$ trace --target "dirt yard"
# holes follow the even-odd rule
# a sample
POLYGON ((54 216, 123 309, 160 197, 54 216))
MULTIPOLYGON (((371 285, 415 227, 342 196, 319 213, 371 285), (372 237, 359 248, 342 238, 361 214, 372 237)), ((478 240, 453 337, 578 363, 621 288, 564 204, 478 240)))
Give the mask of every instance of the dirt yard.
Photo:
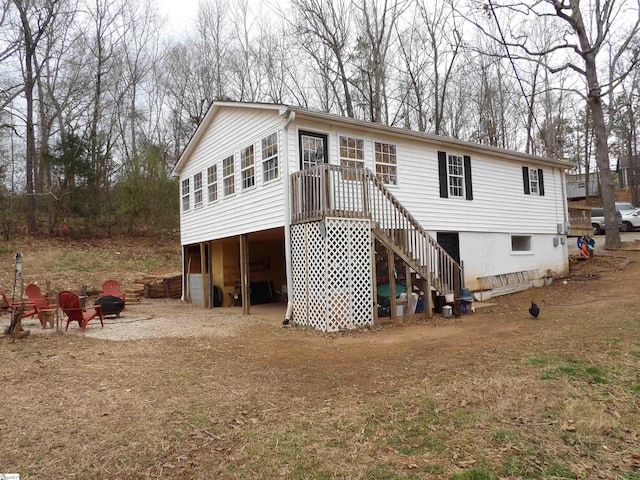
MULTIPOLYGON (((93 320, 83 336, 75 324, 67 332, 41 329, 37 320, 25 323, 33 334, 14 343, 7 339, 0 340, 2 419, 0 423, 0 473, 20 473, 22 479, 80 478, 97 479, 181 478, 394 479, 640 479, 640 318, 638 284, 640 277, 640 246, 626 243, 627 251, 599 252, 592 261, 573 261, 570 275, 548 286, 493 299, 494 303, 458 320, 437 318, 415 324, 328 335, 296 327, 283 328, 281 319, 205 310, 173 300, 150 300, 128 307, 119 319, 109 318, 103 327, 93 320), (531 319, 527 311, 533 299, 543 310, 538 320, 531 319)), ((100 279, 122 274, 130 282, 136 274, 175 270, 171 249, 146 259, 143 248, 113 245, 87 245, 82 258, 92 259, 92 266, 57 272, 53 261, 46 275, 59 289, 65 283, 99 284, 100 279), (105 253, 117 249, 124 258, 116 273, 96 262, 105 253)), ((4 312, 0 321, 5 326, 10 318, 4 312)), ((3 277, 3 289, 11 286, 3 277)))

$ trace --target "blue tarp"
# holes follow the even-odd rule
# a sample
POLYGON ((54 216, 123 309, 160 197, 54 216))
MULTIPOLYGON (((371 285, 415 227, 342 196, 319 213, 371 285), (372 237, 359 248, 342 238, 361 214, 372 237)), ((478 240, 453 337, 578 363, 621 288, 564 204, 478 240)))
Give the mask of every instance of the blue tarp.
MULTIPOLYGON (((377 295, 383 297, 390 298, 390 287, 388 283, 384 284, 378 284, 377 289, 377 295)), ((398 282, 396 282, 396 297, 403 293, 406 293, 406 285, 398 282)))

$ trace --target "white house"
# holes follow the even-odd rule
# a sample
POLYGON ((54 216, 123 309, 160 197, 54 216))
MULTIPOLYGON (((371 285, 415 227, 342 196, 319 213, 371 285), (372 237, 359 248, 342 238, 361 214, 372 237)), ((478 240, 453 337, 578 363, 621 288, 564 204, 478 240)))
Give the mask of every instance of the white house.
MULTIPOLYGON (((214 102, 173 170, 181 185, 181 241, 183 249, 186 300, 207 306, 228 305, 239 286, 246 313, 250 304, 287 297, 292 322, 331 331, 373 323, 388 311, 395 318, 404 292, 432 292, 459 300, 460 288, 506 290, 527 286, 549 270, 561 275, 568 272, 567 234, 569 227, 565 183, 566 163, 463 141, 401 129, 285 105, 214 102), (389 299, 389 305, 381 305, 381 297, 389 299)), ((426 312, 430 314, 431 297, 426 296, 426 312)), ((409 295, 409 312, 415 307, 415 300, 409 295)))

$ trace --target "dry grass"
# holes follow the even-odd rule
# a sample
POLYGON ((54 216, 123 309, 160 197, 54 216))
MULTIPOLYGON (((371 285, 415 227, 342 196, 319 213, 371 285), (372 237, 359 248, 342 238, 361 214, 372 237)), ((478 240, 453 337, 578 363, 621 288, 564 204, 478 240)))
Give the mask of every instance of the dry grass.
MULTIPOLYGON (((3 420, 0 424, 0 470, 31 479, 69 478, 104 479, 176 478, 399 479, 640 479, 640 376, 640 316, 636 283, 640 272, 638 252, 624 252, 620 258, 597 257, 591 262, 576 262, 566 285, 557 280, 551 286, 498 298, 494 307, 456 321, 369 330, 344 335, 329 335, 238 317, 245 327, 231 335, 188 338, 157 338, 116 342, 72 334, 40 334, 15 343, 3 339, 0 345, 3 420), (533 296, 543 309, 539 320, 528 319, 527 309, 533 296)), ((211 315, 207 323, 229 322, 218 315, 211 315)))

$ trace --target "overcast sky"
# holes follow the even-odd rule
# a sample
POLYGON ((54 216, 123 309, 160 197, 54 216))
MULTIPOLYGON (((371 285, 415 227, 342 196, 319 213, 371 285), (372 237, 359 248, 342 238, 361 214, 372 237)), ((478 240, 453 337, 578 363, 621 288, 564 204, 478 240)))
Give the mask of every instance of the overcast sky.
POLYGON ((159 9, 159 13, 167 18, 167 29, 173 33, 181 33, 193 26, 197 15, 199 0, 156 0, 159 9))

